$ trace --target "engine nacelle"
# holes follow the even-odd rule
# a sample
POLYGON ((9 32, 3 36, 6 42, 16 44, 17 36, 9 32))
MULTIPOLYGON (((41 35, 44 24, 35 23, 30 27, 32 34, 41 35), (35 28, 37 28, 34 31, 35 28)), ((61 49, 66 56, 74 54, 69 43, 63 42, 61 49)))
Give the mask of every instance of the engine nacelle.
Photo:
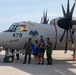
POLYGON ((74 16, 72 19, 74 22, 73 27, 72 25, 72 30, 76 30, 76 18, 74 16))
POLYGON ((58 20, 62 17, 57 17, 59 18, 55 18, 50 21, 50 24, 56 24, 57 25, 58 20))
MULTIPOLYGON (((57 24, 58 22, 62 17, 60 17, 58 18, 52 19, 50 22, 50 24, 54 24, 59 25, 57 24)), ((75 23, 76 19, 74 16, 72 19, 74 22, 72 22, 72 27, 71 28, 72 30, 76 30, 76 21, 75 23)), ((65 24, 63 23, 62 23, 63 25, 65 24)))
POLYGON ((76 25, 73 25, 72 28, 72 30, 76 30, 76 25))

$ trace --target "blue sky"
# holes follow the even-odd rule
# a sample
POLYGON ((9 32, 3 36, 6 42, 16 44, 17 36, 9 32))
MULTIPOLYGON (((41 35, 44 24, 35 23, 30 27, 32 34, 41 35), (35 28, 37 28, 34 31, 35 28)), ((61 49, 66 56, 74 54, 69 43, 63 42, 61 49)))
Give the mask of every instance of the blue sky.
MULTIPOLYGON (((65 9, 67 5, 65 4, 67 4, 67 0, 0 0, 0 32, 5 30, 9 28, 10 25, 15 22, 23 21, 27 21, 38 22, 39 23, 41 19, 43 13, 44 12, 42 11, 47 9, 48 13, 48 17, 50 20, 54 18, 56 18, 64 15, 62 13, 61 2, 65 7, 65 9)), ((70 6, 71 8, 74 2, 74 0, 70 0, 70 6)), ((72 16, 76 17, 76 13, 75 12, 76 12, 76 8, 75 7, 74 13, 74 15, 72 16)))

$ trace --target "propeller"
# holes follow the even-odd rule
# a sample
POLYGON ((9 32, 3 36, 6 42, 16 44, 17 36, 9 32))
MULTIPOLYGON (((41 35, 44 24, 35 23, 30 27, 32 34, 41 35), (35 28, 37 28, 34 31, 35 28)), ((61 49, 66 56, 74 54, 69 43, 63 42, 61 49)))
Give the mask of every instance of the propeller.
POLYGON ((43 17, 41 19, 41 23, 44 24, 48 24, 49 19, 47 19, 47 10, 45 14, 45 10, 43 13, 43 17))
POLYGON ((68 31, 70 33, 71 43, 72 41, 72 45, 73 47, 74 43, 72 31, 72 26, 75 25, 76 25, 76 21, 74 20, 72 20, 72 16, 74 11, 75 6, 75 2, 73 5, 71 9, 71 11, 69 5, 69 0, 68 0, 67 5, 67 11, 65 13, 65 10, 63 6, 63 3, 62 5, 62 9, 64 17, 60 18, 57 23, 60 28, 64 29, 64 31, 60 39, 60 41, 61 43, 63 39, 65 34, 66 34, 66 38, 65 49, 65 54, 67 52, 68 40, 68 31))

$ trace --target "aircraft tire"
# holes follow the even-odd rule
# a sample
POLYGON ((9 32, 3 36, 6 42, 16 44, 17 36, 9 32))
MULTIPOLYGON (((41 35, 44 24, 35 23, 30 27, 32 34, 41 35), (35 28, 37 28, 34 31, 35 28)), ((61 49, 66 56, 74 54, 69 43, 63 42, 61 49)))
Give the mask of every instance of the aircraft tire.
POLYGON ((8 62, 12 62, 13 60, 12 56, 9 56, 8 58, 8 62))

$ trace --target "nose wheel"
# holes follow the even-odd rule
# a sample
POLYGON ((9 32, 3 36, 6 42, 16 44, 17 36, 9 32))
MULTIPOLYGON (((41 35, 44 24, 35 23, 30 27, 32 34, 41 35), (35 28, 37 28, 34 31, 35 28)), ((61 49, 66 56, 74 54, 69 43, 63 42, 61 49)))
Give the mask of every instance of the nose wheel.
POLYGON ((13 62, 13 56, 11 55, 9 55, 8 51, 9 53, 8 49, 5 49, 5 56, 3 60, 3 63, 9 63, 13 62))
POLYGON ((9 63, 13 62, 13 60, 12 56, 5 56, 3 60, 3 63, 9 63))

